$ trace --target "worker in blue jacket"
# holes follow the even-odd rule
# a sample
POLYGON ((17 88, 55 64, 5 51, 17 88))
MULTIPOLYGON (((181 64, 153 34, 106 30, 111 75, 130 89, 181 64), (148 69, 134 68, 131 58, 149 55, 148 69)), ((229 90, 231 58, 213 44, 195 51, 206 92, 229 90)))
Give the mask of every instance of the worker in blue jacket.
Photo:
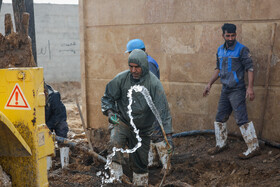
POLYGON ((45 113, 45 120, 46 124, 50 130, 55 132, 57 136, 61 136, 62 137, 67 138, 67 134, 69 130, 67 122, 67 117, 65 105, 62 103, 60 93, 52 88, 51 86, 45 83, 44 85, 44 89, 46 98, 45 113))
POLYGON ((223 34, 222 35, 225 41, 226 42, 217 49, 217 65, 214 73, 211 79, 205 88, 202 96, 207 96, 209 93, 212 85, 219 77, 222 84, 222 89, 220 99, 218 106, 218 110, 214 124, 216 140, 216 147, 209 149, 208 154, 213 155, 223 151, 228 148, 227 141, 227 131, 226 122, 229 118, 229 117, 233 110, 236 122, 239 127, 244 140, 247 145, 248 150, 238 155, 240 159, 247 159, 260 154, 259 146, 253 122, 248 120, 246 105, 246 98, 253 101, 255 97, 253 88, 254 76, 253 72, 254 72, 253 62, 248 48, 236 40, 236 26, 233 24, 225 23, 222 27, 223 34), (248 75, 248 85, 247 90, 244 79, 246 71, 248 75))

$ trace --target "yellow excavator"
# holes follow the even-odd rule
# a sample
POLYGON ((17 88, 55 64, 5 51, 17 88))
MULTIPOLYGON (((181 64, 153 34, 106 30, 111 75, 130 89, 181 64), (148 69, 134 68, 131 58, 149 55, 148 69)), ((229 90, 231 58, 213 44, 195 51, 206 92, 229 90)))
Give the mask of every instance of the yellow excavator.
MULTIPOLYGON (((22 13, 20 20, 15 32, 13 26, 10 13, 5 15, 5 34, 0 34, 0 112, 0 165, 4 171, 10 178, 12 186, 41 186, 49 186, 47 174, 47 156, 54 155, 54 136, 49 130, 45 123, 45 100, 44 87, 43 68, 37 67, 32 54, 32 47, 31 40, 28 34, 29 20, 29 13, 22 13)), ((13 3, 18 1, 13 0, 13 3)))

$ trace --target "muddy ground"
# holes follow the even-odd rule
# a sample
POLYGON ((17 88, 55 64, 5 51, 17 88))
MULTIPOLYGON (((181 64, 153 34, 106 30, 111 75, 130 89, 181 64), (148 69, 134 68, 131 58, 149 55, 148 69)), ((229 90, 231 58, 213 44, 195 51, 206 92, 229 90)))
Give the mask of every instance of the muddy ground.
MULTIPOLYGON (((280 186, 280 150, 275 148, 261 143, 262 155, 253 158, 249 160, 240 160, 236 157, 240 152, 246 150, 246 146, 243 140, 236 137, 229 137, 229 141, 230 149, 215 156, 209 156, 206 151, 215 144, 215 139, 214 135, 199 135, 174 139, 175 149, 171 162, 172 168, 170 173, 167 177, 163 186, 256 186, 280 186)), ((56 155, 53 159, 53 166, 49 173, 49 182, 51 187, 55 187, 78 186, 76 187, 98 186, 102 185, 100 178, 96 176, 96 172, 104 170, 104 165, 83 151, 74 148, 70 148, 70 163, 67 168, 61 169, 61 165, 59 159, 59 150, 56 151, 56 155)), ((79 144, 80 147, 88 147, 87 143, 74 97, 73 89, 80 99, 80 84, 66 83, 64 85, 56 84, 53 85, 56 89, 61 91, 62 97, 67 109, 68 121, 70 129, 69 138, 79 144)), ((149 173, 149 182, 150 186, 157 186, 161 181, 162 177, 159 173, 161 168, 150 168, 149 173)), ((106 141, 102 142, 96 142, 94 149, 97 152, 101 152, 101 155, 106 156, 106 141)), ((132 180, 132 172, 128 166, 124 166, 124 173, 132 180)), ((128 185, 103 185, 106 186, 130 186, 128 185)))

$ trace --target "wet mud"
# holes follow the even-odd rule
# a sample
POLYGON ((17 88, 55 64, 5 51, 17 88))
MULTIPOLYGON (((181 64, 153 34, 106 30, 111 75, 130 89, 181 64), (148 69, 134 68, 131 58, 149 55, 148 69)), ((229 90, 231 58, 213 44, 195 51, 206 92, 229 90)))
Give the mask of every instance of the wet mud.
MULTIPOLYGON (((209 156, 206 151, 215 145, 215 139, 214 135, 199 135, 179 138, 174 138, 175 150, 171 160, 172 168, 163 185, 171 187, 176 186, 252 186, 280 186, 280 149, 262 144, 260 145, 262 154, 248 160, 241 160, 237 157, 239 153, 246 151, 247 147, 243 139, 235 137, 228 136, 229 149, 214 156, 209 156)), ((83 151, 71 147, 70 154, 69 166, 63 169, 61 167, 58 148, 53 159, 53 166, 48 175, 49 183, 51 187, 60 187, 77 186, 81 187, 94 186, 102 186, 101 178, 97 177, 96 174, 99 171, 104 171, 104 165, 83 151)), ((75 102, 71 100, 65 100, 68 116, 68 121, 70 129, 69 137, 74 141, 79 142, 79 146, 88 147, 81 123, 77 107, 75 102)), ((158 186, 164 176, 160 175, 161 167, 154 167, 149 169, 149 186, 158 186)), ((108 140, 95 138, 93 144, 98 145, 94 147, 95 151, 99 153, 103 156, 107 155, 106 145, 108 140)), ((93 134, 100 138, 106 135, 106 129, 94 130, 93 134)), ((124 172, 132 181, 132 171, 126 163, 124 166, 124 172)), ((106 186, 133 186, 122 184, 107 184, 106 186)))

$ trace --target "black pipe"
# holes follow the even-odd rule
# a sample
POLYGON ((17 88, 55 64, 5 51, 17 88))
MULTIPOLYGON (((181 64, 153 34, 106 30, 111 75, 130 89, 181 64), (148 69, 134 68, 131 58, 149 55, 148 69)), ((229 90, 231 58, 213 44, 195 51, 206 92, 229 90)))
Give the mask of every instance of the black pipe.
POLYGON ((210 130, 197 130, 187 131, 175 134, 172 135, 172 138, 176 138, 195 135, 211 134, 215 134, 215 131, 213 130, 208 129, 210 130))
MULTIPOLYGON (((207 130, 195 130, 187 131, 179 133, 174 134, 173 133, 172 138, 177 138, 189 136, 198 135, 211 134, 215 134, 215 130, 209 129, 207 130)), ((260 142, 273 147, 280 148, 280 144, 272 141, 269 141, 265 139, 259 139, 259 143, 260 142)), ((240 135, 236 133, 229 133, 230 136, 233 136, 241 138, 241 135, 240 135)))

